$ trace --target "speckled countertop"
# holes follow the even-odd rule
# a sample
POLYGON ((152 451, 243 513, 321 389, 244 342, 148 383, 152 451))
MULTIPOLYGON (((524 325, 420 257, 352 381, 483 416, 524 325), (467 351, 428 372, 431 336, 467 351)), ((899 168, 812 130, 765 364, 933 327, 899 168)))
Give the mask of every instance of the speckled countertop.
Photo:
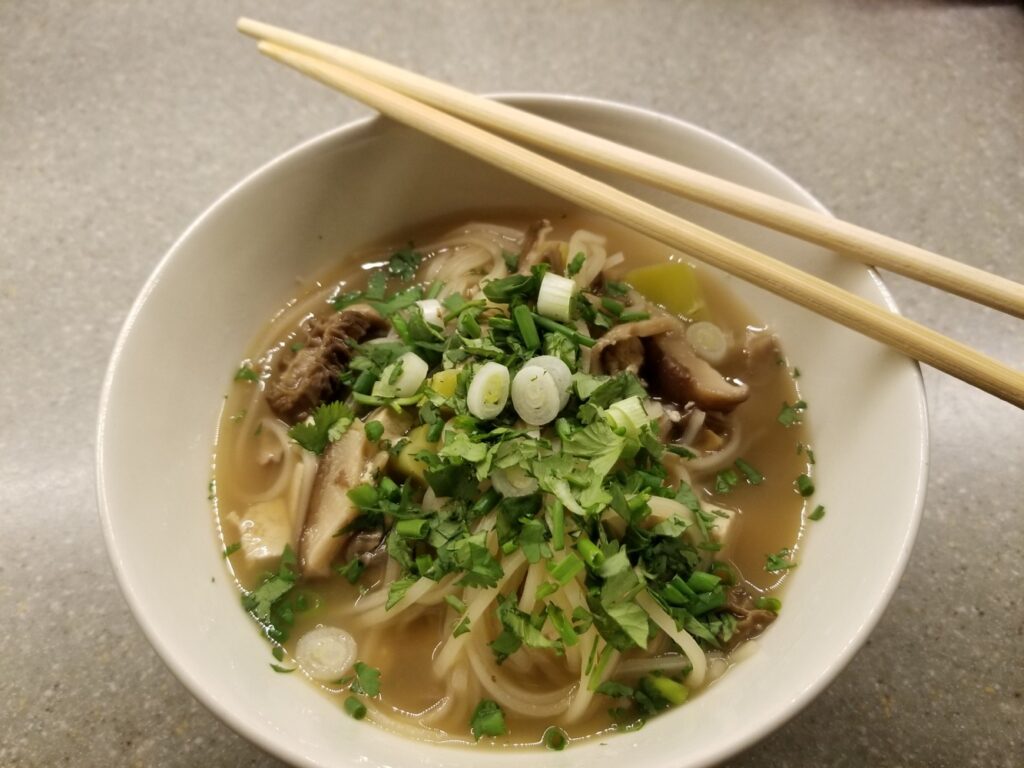
MULTIPOLYGON (((689 119, 757 152, 804 184, 839 215, 1024 282, 1024 10, 1014 3, 785 0, 780 2, 300 2, 45 2, 0 4, 0 345, 5 363, 0 388, 0 766, 275 765, 204 710, 169 673, 144 640, 116 587, 103 546, 94 498, 94 428, 101 377, 116 334, 138 289, 170 243, 211 200, 252 169, 295 143, 365 113, 362 108, 261 61, 231 26, 240 13, 303 29, 480 91, 527 90, 579 93, 626 101, 689 119)), ((925 371, 932 430, 932 464, 924 522, 910 565, 895 598, 868 644, 830 687, 786 726, 733 761, 736 766, 1021 766, 1024 755, 1024 413, 932 371, 925 371)), ((906 314, 1024 368, 1024 340, 1020 323, 888 275, 888 283, 906 314)))

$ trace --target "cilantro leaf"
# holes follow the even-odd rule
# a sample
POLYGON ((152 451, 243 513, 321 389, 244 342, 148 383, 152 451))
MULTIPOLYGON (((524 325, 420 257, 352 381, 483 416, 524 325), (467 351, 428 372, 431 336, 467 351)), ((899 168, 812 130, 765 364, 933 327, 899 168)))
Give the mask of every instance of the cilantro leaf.
POLYGON ((478 742, 482 736, 503 736, 507 731, 504 714, 500 706, 492 700, 484 699, 478 704, 471 717, 470 725, 472 734, 478 742))
POLYGON ((411 247, 400 250, 392 254, 387 265, 387 270, 389 274, 404 280, 408 280, 414 277, 417 269, 423 258, 421 254, 415 251, 411 247))
POLYGON ((796 423, 800 423, 802 418, 802 412, 808 408, 807 403, 802 400, 798 400, 793 405, 789 405, 788 402, 784 401, 776 420, 785 427, 789 427, 796 423))
POLYGON ((462 431, 452 430, 446 436, 445 442, 439 453, 440 456, 447 458, 458 458, 471 463, 476 463, 484 460, 487 455, 488 447, 484 442, 474 442, 468 433, 462 431))
POLYGON ((385 610, 389 610, 403 598, 408 590, 418 579, 414 576, 406 576, 392 582, 389 588, 388 597, 385 606, 385 610))
POLYGON ((296 424, 289 429, 288 435, 303 448, 316 454, 321 454, 329 443, 338 440, 354 421, 354 416, 350 408, 340 401, 320 405, 306 421, 296 424))
POLYGON ((254 382, 259 380, 259 375, 246 363, 239 368, 234 377, 234 381, 243 381, 254 382))
POLYGON ((455 562, 460 569, 466 572, 458 584, 463 586, 482 587, 494 587, 504 573, 499 562, 491 554, 486 544, 486 531, 472 536, 467 536, 455 543, 454 552, 455 562))
POLYGON ((628 372, 622 372, 600 383, 586 398, 590 403, 602 408, 606 408, 613 403, 633 396, 646 397, 647 393, 643 385, 636 376, 628 372))
POLYGON ((363 694, 372 697, 376 697, 380 692, 380 670, 370 666, 361 661, 357 661, 354 666, 356 677, 351 686, 352 693, 363 694))
POLYGON ((619 459, 625 446, 625 438, 615 433, 611 427, 603 420, 598 420, 587 426, 576 430, 563 439, 562 448, 564 453, 587 459, 588 468, 595 474, 598 485, 619 459))

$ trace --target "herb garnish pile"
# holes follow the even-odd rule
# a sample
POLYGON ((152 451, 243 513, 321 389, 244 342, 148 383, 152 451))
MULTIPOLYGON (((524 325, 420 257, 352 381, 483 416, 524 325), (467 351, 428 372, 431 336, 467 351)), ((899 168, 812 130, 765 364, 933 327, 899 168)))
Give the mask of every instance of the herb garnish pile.
MULTIPOLYGON (((646 717, 687 700, 686 668, 672 675, 651 672, 630 685, 603 679, 612 651, 644 650, 659 631, 636 598, 644 592, 705 649, 726 648, 738 623, 727 604, 735 572, 717 559, 719 511, 704 510, 691 486, 670 477, 662 461, 667 450, 648 411, 653 399, 642 380, 630 373, 599 377, 579 371, 581 355, 609 328, 648 317, 645 312, 627 308, 628 285, 607 280, 598 293, 573 294, 568 319, 557 320, 538 311, 538 294, 549 270, 546 264, 483 285, 483 298, 471 300, 455 293, 440 302, 440 323, 430 321, 425 302, 439 299, 441 283, 408 286, 421 258, 413 249, 400 251, 371 275, 365 290, 339 294, 331 301, 336 311, 366 302, 387 319, 398 338, 359 344, 341 378, 349 397, 322 406, 288 433, 303 447, 319 455, 359 418, 382 406, 413 415, 415 423, 407 436, 389 444, 380 421, 366 420, 365 436, 392 454, 389 472, 348 492, 361 514, 350 529, 386 529, 386 551, 402 572, 388 587, 387 609, 399 604, 417 580, 453 578, 460 587, 497 587, 509 557, 519 552, 530 565, 544 561, 548 577, 537 587, 533 611, 525 613, 513 597, 501 596, 492 604, 502 630, 489 644, 498 665, 525 646, 561 654, 594 628, 583 651, 589 689, 608 698, 614 718, 625 727, 639 727, 646 717), (538 427, 524 424, 509 401, 494 418, 475 417, 468 392, 482 366, 494 362, 514 373, 541 354, 559 359, 572 374, 567 400, 555 419, 538 427), (430 372, 412 395, 390 393, 403 376, 402 357, 411 353, 426 362, 430 372), (582 573, 584 601, 568 613, 551 598, 582 573), (651 523, 651 501, 660 498, 677 502, 679 512, 651 523), (427 513, 422 502, 427 489, 443 504, 427 513), (639 404, 641 418, 620 418, 626 403, 639 404), (499 492, 496 475, 506 478, 499 492)), ((285 640, 296 610, 294 554, 287 551, 277 572, 243 600, 277 643, 285 640)), ((475 708, 469 728, 476 739, 507 733, 504 715, 497 703, 485 699, 475 708)), ((723 494, 742 481, 757 486, 764 477, 742 458, 715 478, 716 491, 723 494)), ((454 638, 473 630, 464 601, 450 594, 446 600, 454 615, 449 631, 454 638)), ((356 585, 362 579, 362 562, 337 563, 335 570, 356 585)), ((805 403, 784 406, 778 421, 785 426, 798 422, 805 403)), ((787 550, 767 558, 771 571, 793 568, 787 550)), ((562 749, 568 737, 553 727, 543 740, 552 749, 562 749)), ((356 718, 366 714, 362 702, 350 696, 345 707, 356 718)))

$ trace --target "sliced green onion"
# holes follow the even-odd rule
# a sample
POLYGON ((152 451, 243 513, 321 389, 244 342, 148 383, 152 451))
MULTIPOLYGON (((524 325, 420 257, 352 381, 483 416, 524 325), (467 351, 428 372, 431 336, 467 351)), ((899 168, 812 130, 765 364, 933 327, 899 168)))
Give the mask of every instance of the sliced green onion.
POLYGON ((559 410, 563 409, 568 402, 571 392, 573 382, 572 373, 566 363, 559 357, 552 355, 542 355, 532 358, 525 363, 523 367, 532 366, 539 366, 548 372, 554 380, 559 393, 559 410))
POLYGON ((365 424, 364 429, 367 439, 373 442, 379 441, 383 434, 384 430, 384 426, 380 421, 372 420, 365 424))
POLYGON ((596 344, 596 340, 574 329, 538 314, 534 313, 533 317, 536 323, 547 330, 559 333, 569 338, 578 344, 589 347, 592 347, 596 344))
POLYGON ((814 509, 808 516, 809 519, 815 521, 821 520, 825 516, 826 510, 823 505, 817 505, 814 509))
POLYGON ((555 726, 551 726, 545 730, 542 738, 542 742, 546 748, 554 751, 560 751, 564 750, 568 743, 568 734, 563 730, 555 726))
POLYGON ((543 600, 558 590, 558 585, 552 582, 545 582, 539 585, 535 593, 535 597, 538 601, 543 600))
POLYGON ((367 708, 356 696, 349 696, 344 703, 344 708, 347 714, 357 720, 362 720, 367 715, 367 708))
POLYGON ((482 329, 473 312, 465 312, 459 315, 458 324, 458 330, 459 334, 465 337, 474 339, 479 338, 482 334, 482 329))
POLYGON ((353 391, 360 394, 369 394, 376 379, 375 375, 370 370, 363 370, 356 379, 352 386, 353 391))
POLYGON ((435 298, 428 298, 414 302, 421 311, 424 321, 428 324, 438 327, 443 328, 445 324, 443 317, 443 308, 440 301, 435 298))
POLYGON ((539 487, 538 481, 519 466, 506 467, 493 470, 490 477, 494 488, 503 496, 509 498, 517 498, 530 495, 536 492, 539 487))
POLYGON ((658 694, 672 705, 677 706, 685 702, 688 697, 689 692, 686 686, 667 677, 651 675, 644 679, 658 694))
POLYGON ((541 341, 530 310, 526 305, 520 304, 513 309, 512 315, 524 343, 525 347, 529 350, 534 350, 540 347, 541 341))
POLYGON ((564 510, 564 505, 558 499, 554 499, 550 507, 551 525, 552 548, 557 551, 563 550, 565 533, 564 521, 565 517, 564 510))
POLYGON ((755 607, 759 609, 771 611, 778 614, 782 605, 781 601, 779 599, 772 597, 766 597, 762 596, 757 598, 754 602, 755 607))
POLYGON ((407 352, 394 362, 385 367, 380 377, 373 387, 372 396, 391 398, 391 397, 404 398, 410 397, 416 393, 425 380, 429 369, 428 363, 413 352, 407 352))
POLYGON ((417 556, 415 562, 416 570, 421 576, 425 576, 427 573, 434 566, 434 558, 428 554, 422 554, 417 556))
POLYGON ((552 577, 559 585, 564 585, 585 567, 582 560, 574 554, 570 553, 563 560, 553 567, 548 566, 552 577))
POLYGON ((624 306, 621 302, 604 296, 601 300, 602 307, 614 316, 618 317, 624 312, 624 306))
POLYGON ((562 401, 555 378, 544 368, 538 365, 528 365, 521 368, 511 382, 511 398, 514 409, 523 421, 532 426, 542 426, 554 420, 560 411, 562 401))
POLYGON ((687 326, 685 334, 687 340, 698 356, 713 365, 720 365, 726 358, 729 351, 729 343, 723 331, 716 325, 707 321, 698 321, 687 326))
POLYGON ((710 592, 718 586, 721 580, 718 576, 710 573, 699 571, 695 571, 687 581, 687 585, 696 593, 705 593, 710 592))
POLYGON ((371 485, 364 483, 348 491, 347 496, 358 508, 365 509, 373 507, 378 503, 378 491, 371 485))
POLYGON ((735 465, 745 476, 748 482, 752 485, 758 485, 764 480, 764 476, 744 459, 740 458, 735 461, 735 465))
POLYGON ((607 414, 617 427, 624 428, 630 436, 639 433, 651 420, 645 409, 639 396, 635 395, 611 404, 607 410, 607 414))
POLYGON ((469 412, 478 419, 490 420, 496 418, 504 408, 508 400, 510 387, 509 382, 510 374, 508 368, 496 362, 487 362, 476 371, 468 388, 466 401, 469 412))
POLYGON ((592 542, 585 536, 581 535, 576 544, 577 549, 584 561, 591 569, 595 569, 601 566, 605 559, 604 553, 592 542))
POLYGON ((460 615, 466 612, 467 605, 459 598, 453 594, 449 594, 444 597, 445 602, 453 608, 460 615))
POLYGON ((425 536, 429 526, 428 521, 424 518, 416 518, 400 520, 396 523, 395 528, 398 535, 403 538, 410 539, 421 539, 425 536))
POLYGON ((548 272, 542 279, 537 299, 537 313, 558 320, 565 321, 570 320, 571 314, 572 300, 577 286, 573 280, 548 272))
POLYGON ((500 493, 492 488, 487 490, 484 494, 480 496, 470 509, 469 518, 476 519, 485 515, 493 509, 502 498, 500 493))
POLYGON ((651 315, 647 312, 625 312, 619 316, 618 320, 622 323, 638 322, 649 319, 651 315))

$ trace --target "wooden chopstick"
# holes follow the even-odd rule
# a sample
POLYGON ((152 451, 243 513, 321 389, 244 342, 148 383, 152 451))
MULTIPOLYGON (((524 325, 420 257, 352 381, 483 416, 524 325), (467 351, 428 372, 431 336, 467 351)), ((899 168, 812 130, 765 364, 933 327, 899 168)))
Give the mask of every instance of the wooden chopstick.
POLYGON ((909 356, 956 377, 1020 407, 1024 407, 1024 375, 975 350, 791 266, 668 213, 612 187, 336 65, 263 40, 258 46, 260 52, 360 101, 386 115, 566 199, 688 253, 701 260, 884 343, 909 356))
POLYGON ((510 137, 574 159, 578 161, 626 175, 694 201, 817 244, 870 265, 881 267, 1024 319, 1024 285, 810 209, 743 186, 467 92, 373 58, 284 29, 243 17, 237 23, 241 32, 338 65, 431 106, 510 137))

